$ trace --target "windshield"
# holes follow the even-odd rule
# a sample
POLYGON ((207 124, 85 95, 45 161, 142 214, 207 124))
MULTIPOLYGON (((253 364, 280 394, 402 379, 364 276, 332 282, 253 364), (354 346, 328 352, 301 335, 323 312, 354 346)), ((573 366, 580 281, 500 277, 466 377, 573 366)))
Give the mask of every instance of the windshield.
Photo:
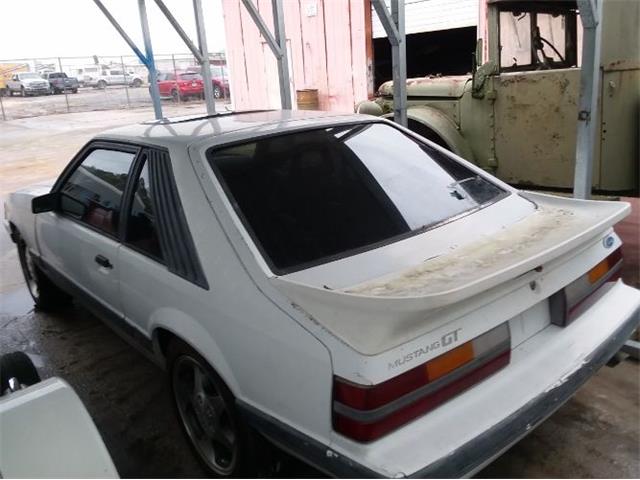
POLYGON ((213 76, 222 77, 228 77, 228 72, 226 67, 220 66, 211 66, 211 72, 213 76))
POLYGON ((19 78, 22 79, 42 79, 42 78, 39 74, 33 73, 21 73, 23 74, 19 74, 19 78))
POLYGON ((179 74, 179 79, 187 81, 192 80, 201 80, 201 78, 200 74, 193 72, 188 72, 190 73, 185 73, 179 74))
POLYGON ((250 143, 209 150, 208 157, 232 204, 271 266, 277 273, 286 273, 370 248, 395 238, 426 230, 466 212, 470 212, 501 197, 506 192, 490 181, 432 147, 414 139, 393 126, 383 123, 367 123, 318 129, 270 137, 250 143))

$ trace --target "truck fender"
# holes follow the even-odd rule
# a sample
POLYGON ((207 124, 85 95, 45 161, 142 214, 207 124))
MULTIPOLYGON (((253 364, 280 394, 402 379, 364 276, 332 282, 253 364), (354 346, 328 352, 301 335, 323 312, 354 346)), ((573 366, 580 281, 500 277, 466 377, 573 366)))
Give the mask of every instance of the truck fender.
POLYGON ((172 308, 162 308, 155 311, 152 316, 149 329, 152 333, 153 350, 156 356, 162 359, 163 364, 165 359, 161 348, 159 334, 161 328, 186 343, 200 354, 218 374, 236 397, 240 397, 240 388, 220 349, 211 335, 203 326, 190 316, 179 310, 172 308))
MULTIPOLYGON (((468 161, 475 163, 474 155, 466 140, 462 136, 453 121, 438 109, 427 106, 416 106, 407 109, 407 116, 409 120, 409 129, 449 150, 468 161), (415 122, 419 123, 419 128, 416 128, 415 122)), ((393 117, 392 113, 383 116, 386 117, 393 117)))

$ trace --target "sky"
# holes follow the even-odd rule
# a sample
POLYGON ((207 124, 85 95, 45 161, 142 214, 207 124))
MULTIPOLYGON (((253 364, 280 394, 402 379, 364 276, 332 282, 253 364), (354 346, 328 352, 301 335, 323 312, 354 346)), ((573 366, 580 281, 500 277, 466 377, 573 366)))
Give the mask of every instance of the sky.
MULTIPOLYGON (((0 0, 1 11, 0 36, 0 60, 34 58, 103 55, 131 55, 132 51, 98 8, 92 0, 0 0)), ((165 18, 153 0, 146 0, 154 54, 187 53, 188 49, 165 18)), ((144 52, 137 0, 102 0, 104 4, 140 49, 144 52)), ((209 53, 224 50, 225 44, 224 24, 221 0, 202 0, 209 53)), ((193 41, 197 45, 192 0, 163 0, 167 6, 193 41)))

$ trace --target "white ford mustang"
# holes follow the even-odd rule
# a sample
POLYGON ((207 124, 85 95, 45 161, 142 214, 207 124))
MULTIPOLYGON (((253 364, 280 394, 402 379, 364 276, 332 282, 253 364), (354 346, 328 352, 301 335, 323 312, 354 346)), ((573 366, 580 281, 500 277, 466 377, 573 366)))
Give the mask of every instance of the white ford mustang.
POLYGON ((18 248, 27 284, 38 308, 57 308, 73 296, 167 367, 183 428, 201 459, 216 475, 249 475, 259 451, 255 443, 264 437, 329 474, 340 476, 456 476, 473 474, 551 414, 617 351, 638 323, 640 293, 617 279, 622 259, 619 239, 611 228, 631 210, 624 202, 581 201, 518 191, 450 153, 388 121, 368 116, 270 110, 131 125, 100 135, 86 145, 52 185, 39 185, 10 195, 5 221, 18 248))

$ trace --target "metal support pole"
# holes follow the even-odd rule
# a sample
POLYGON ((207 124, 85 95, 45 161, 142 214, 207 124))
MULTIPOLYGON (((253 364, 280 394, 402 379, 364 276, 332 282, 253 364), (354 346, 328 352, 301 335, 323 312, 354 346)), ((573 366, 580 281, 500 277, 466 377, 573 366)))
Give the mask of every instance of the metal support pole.
POLYGON ((128 74, 126 70, 123 58, 123 56, 120 56, 122 72, 125 77, 125 90, 127 101, 127 105, 129 109, 131 107, 129 91, 128 90, 128 82, 127 78, 128 74))
POLYGON ((167 7, 162 0, 154 0, 157 5, 166 18, 176 31, 176 32, 196 58, 199 64, 204 61, 200 51, 198 49, 194 44, 167 7))
POLYGON ((404 0, 390 0, 391 6, 391 13, 389 13, 384 0, 372 0, 372 4, 381 23, 385 29, 392 49, 392 65, 394 97, 394 121, 406 127, 408 125, 407 114, 407 98, 406 79, 407 75, 406 64, 405 12, 404 0))
POLYGON ((94 0, 94 2, 118 32, 125 41, 138 57, 143 64, 147 65, 147 60, 140 50, 139 50, 135 44, 122 28, 111 14, 102 3, 102 0, 94 0))
POLYGON ((594 0, 578 0, 579 13, 583 26, 583 36, 582 57, 580 79, 580 93, 578 105, 578 122, 576 146, 576 156, 574 176, 574 198, 586 199, 591 196, 592 187, 594 148, 599 116, 598 107, 598 102, 600 87, 600 63, 601 33, 603 0, 597 0, 594 5, 594 0))
MULTIPOLYGON (((68 94, 64 84, 64 78, 62 83, 63 85, 63 92, 65 96, 66 107, 67 109, 67 113, 70 113, 70 108, 68 98, 68 94)), ((62 73, 62 68, 61 59, 62 58, 58 57, 58 61, 59 69, 60 73, 62 73)))
POLYGON ((6 122, 6 116, 4 107, 2 98, 3 96, 4 95, 0 94, 0 109, 2 113, 2 117, 6 122))
POLYGON ((157 74, 154 60, 147 14, 146 9, 145 0, 138 0, 139 11, 145 49, 146 55, 146 65, 148 69, 150 77, 150 90, 155 116, 159 120, 163 118, 162 108, 157 79, 157 74))
POLYGON ((159 120, 163 118, 162 109, 157 82, 157 75, 154 61, 145 2, 145 0, 138 0, 141 24, 146 53, 146 57, 130 38, 103 4, 101 0, 93 0, 98 7, 109 21, 114 27, 140 60, 147 68, 149 72, 150 84, 150 92, 154 109, 155 117, 159 120))
POLYGON ((196 24, 196 30, 200 54, 202 59, 201 64, 201 68, 204 86, 205 99, 208 115, 214 115, 216 111, 215 106, 215 102, 213 90, 211 69, 207 44, 201 0, 193 0, 193 5, 196 24))
POLYGON ((284 14, 282 0, 272 0, 272 8, 274 24, 274 35, 272 35, 254 4, 252 0, 242 0, 243 4, 274 54, 276 58, 280 83, 280 87, 281 109, 292 109, 291 87, 284 21, 284 14))
POLYGON ((277 58, 278 71, 280 82, 280 86, 281 108, 289 110, 292 109, 292 96, 290 78, 286 40, 284 20, 284 13, 282 0, 272 0, 272 8, 274 23, 274 29, 275 39, 279 46, 281 54, 277 58))
POLYGON ((407 76, 406 57, 405 18, 405 9, 404 0, 391 0, 391 6, 392 16, 398 32, 398 40, 397 45, 392 46, 392 59, 394 94, 394 121, 406 127, 408 126, 407 111, 407 89, 406 82, 407 76))

